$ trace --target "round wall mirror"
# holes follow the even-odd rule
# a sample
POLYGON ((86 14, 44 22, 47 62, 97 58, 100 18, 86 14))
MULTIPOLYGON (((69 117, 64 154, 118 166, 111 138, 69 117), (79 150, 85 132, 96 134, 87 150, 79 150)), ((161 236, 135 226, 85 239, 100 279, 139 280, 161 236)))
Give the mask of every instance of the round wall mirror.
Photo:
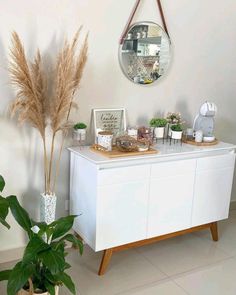
POLYGON ((158 24, 151 22, 140 22, 131 26, 120 46, 119 51, 119 59, 122 70, 126 77, 133 82, 139 84, 152 84, 161 78, 167 70, 169 65, 171 56, 170 49, 170 39, 166 33, 158 24))

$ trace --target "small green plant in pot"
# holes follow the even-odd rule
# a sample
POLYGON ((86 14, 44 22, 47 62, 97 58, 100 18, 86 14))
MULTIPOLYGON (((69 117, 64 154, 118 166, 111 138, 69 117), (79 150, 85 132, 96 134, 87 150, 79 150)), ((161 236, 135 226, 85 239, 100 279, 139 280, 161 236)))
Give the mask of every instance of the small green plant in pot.
POLYGON ((177 112, 168 112, 166 119, 167 121, 169 126, 168 131, 168 136, 171 136, 171 126, 174 125, 182 124, 184 123, 182 119, 181 113, 177 112))
POLYGON ((72 294, 76 294, 75 286, 71 278, 66 272, 70 267, 65 258, 68 253, 65 251, 66 241, 71 242, 74 246, 80 250, 81 255, 83 251, 83 243, 73 235, 67 232, 72 228, 74 220, 76 216, 71 216, 63 217, 49 224, 42 222, 36 222, 31 219, 26 211, 21 206, 15 196, 10 196, 5 199, 16 221, 27 233, 29 240, 24 252, 23 258, 15 265, 13 269, 0 272, 0 281, 7 280, 7 295, 29 295, 33 294, 54 295, 58 295, 59 285, 65 285, 72 294))
POLYGON ((172 125, 171 128, 171 138, 174 139, 180 139, 182 138, 183 128, 181 124, 174 124, 176 125, 172 125))
POLYGON ((73 139, 80 142, 86 140, 86 131, 87 125, 85 123, 79 122, 80 123, 76 123, 73 128, 73 139))
POLYGON ((164 118, 152 118, 150 122, 150 126, 154 128, 154 137, 158 139, 159 138, 163 138, 164 136, 164 131, 167 124, 167 120, 164 118))

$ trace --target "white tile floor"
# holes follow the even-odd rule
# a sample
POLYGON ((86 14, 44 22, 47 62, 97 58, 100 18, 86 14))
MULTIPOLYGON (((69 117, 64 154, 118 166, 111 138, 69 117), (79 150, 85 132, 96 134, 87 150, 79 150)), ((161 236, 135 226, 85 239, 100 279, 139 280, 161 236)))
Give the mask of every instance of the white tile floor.
MULTIPOLYGON (((220 238, 219 242, 212 242, 209 231, 204 231, 164 241, 151 245, 114 254, 109 268, 106 274, 100 278, 97 273, 102 253, 95 253, 86 246, 84 255, 80 257, 75 250, 71 250, 69 261, 72 267, 70 272, 76 284, 79 295, 156 295, 182 295, 186 294, 195 295, 236 295, 236 210, 231 210, 229 219, 219 223, 219 232, 220 238)), ((0 283, 0 295, 6 295, 5 283, 0 283)), ((60 295, 68 295, 70 294, 66 289, 61 289, 60 295)), ((4 269, 13 263, 0 264, 0 269, 4 269)))

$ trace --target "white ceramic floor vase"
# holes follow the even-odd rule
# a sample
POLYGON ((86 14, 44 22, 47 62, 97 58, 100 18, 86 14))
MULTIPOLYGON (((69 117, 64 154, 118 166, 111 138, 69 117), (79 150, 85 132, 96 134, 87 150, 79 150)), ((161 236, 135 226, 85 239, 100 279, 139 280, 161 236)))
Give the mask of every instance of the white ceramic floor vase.
MULTIPOLYGON (((25 290, 20 290, 17 295, 30 295, 30 292, 25 290)), ((32 294, 35 295, 50 295, 50 293, 46 292, 42 293, 38 293, 38 291, 35 291, 37 292, 32 294)), ((59 295, 59 287, 57 286, 55 286, 55 295, 59 295)))
POLYGON ((55 221, 56 208, 56 204, 57 198, 55 195, 43 194, 41 194, 40 207, 40 220, 48 224, 49 224, 54 221, 55 221))
POLYGON ((156 127, 154 130, 155 139, 156 138, 163 138, 164 136, 164 131, 165 127, 156 127))

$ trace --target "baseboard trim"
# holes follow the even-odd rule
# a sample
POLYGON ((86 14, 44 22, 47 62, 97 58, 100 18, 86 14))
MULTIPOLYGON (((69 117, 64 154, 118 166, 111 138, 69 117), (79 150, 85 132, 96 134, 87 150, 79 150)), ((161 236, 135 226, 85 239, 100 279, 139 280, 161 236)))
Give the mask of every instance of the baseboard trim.
POLYGON ((230 210, 236 210, 236 201, 231 201, 230 206, 230 210))
POLYGON ((19 247, 21 248, 17 248, 6 250, 0 251, 0 264, 3 263, 11 262, 12 261, 19 260, 23 255, 25 247, 19 247))
MULTIPOLYGON (((25 247, 21 247, 19 248, 15 248, 7 250, 0 251, 0 264, 18 260, 21 259, 22 259, 24 253, 25 247)), ((71 248, 71 244, 70 242, 66 242, 66 249, 67 249, 71 248)))

